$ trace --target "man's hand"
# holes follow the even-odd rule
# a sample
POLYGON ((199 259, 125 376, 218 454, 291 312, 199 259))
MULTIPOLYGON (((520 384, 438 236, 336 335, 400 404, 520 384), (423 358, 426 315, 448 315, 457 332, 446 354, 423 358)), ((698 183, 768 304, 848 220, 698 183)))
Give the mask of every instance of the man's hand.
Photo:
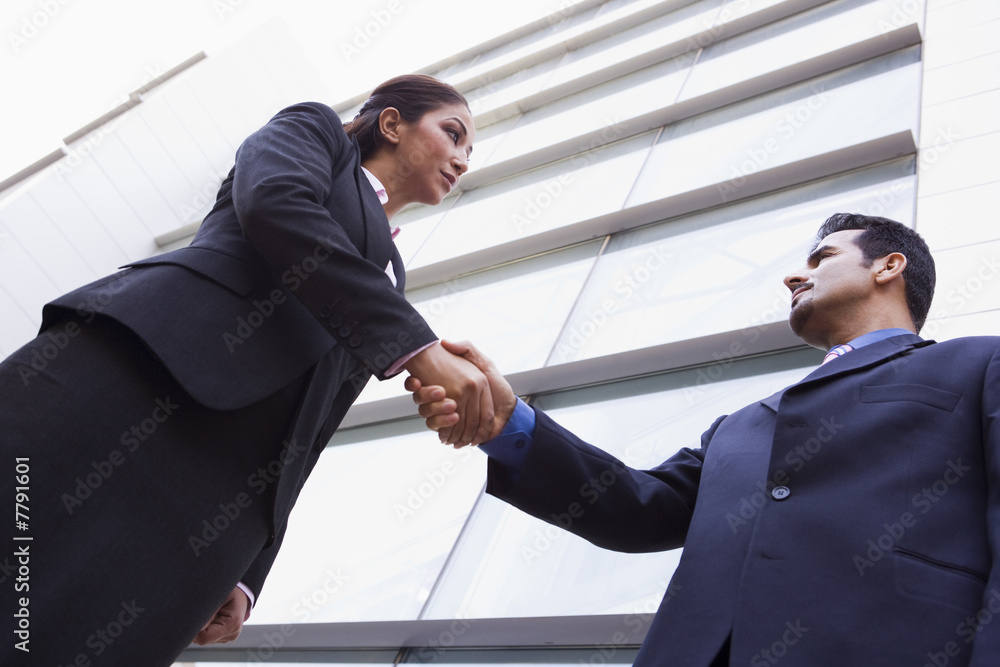
MULTIPOLYGON (((494 401, 494 421, 487 440, 495 438, 502 430, 512 415, 516 402, 516 398, 509 384, 489 358, 484 355, 470 343, 442 341, 443 348, 456 355, 460 355, 478 367, 487 376, 494 401)), ((424 418, 428 428, 439 432, 453 426, 459 419, 456 402, 447 397, 443 387, 423 383, 418 377, 412 376, 406 380, 405 387, 412 392, 420 414, 424 418)))
POLYGON ((454 401, 456 416, 454 423, 438 430, 442 441, 459 447, 469 444, 478 444, 489 439, 494 421, 494 404, 489 381, 483 373, 470 361, 449 351, 440 343, 436 343, 416 355, 405 364, 406 370, 413 376, 420 379, 422 385, 435 385, 443 388, 447 397, 454 401))
POLYGON ((206 645, 216 643, 226 643, 234 640, 240 635, 249 605, 249 600, 244 592, 238 587, 231 592, 226 600, 213 617, 194 638, 193 642, 198 645, 206 645))

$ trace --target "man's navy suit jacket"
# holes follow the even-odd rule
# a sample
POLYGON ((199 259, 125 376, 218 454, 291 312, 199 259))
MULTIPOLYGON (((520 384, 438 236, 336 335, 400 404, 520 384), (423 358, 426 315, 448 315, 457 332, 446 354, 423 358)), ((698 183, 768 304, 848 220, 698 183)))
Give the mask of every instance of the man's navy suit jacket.
POLYGON ((504 468, 491 459, 487 491, 556 526, 572 517, 570 530, 603 547, 632 553, 684 547, 681 561, 645 639, 636 665, 708 666, 731 633, 731 665, 905 665, 996 666, 1000 658, 1000 480, 1000 337, 963 338, 936 344, 906 334, 865 346, 818 368, 799 383, 716 421, 702 437, 701 449, 683 449, 654 470, 633 470, 565 430, 539 411, 535 440, 515 484, 504 468), (595 498, 594 479, 604 490, 595 498))
POLYGON ((274 494, 272 540, 241 579, 257 593, 277 553, 290 509, 324 446, 372 374, 382 379, 393 361, 436 339, 424 320, 403 297, 404 275, 383 208, 361 170, 358 145, 348 138, 337 115, 326 104, 305 103, 285 108, 239 147, 234 167, 221 186, 217 200, 189 247, 131 264, 128 269, 74 291, 45 306, 43 330, 60 317, 75 316, 89 322, 96 312, 122 323, 138 335, 193 398, 212 409, 227 410, 249 406, 291 384, 305 380, 299 411, 279 456, 282 468, 274 494), (385 271, 391 259, 398 279, 395 288, 385 271))

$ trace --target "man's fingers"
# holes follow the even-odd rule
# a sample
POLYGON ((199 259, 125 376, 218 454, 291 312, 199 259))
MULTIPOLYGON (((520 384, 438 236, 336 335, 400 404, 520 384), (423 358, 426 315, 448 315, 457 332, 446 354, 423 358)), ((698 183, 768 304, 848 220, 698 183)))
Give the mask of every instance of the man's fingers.
POLYGON ((493 428, 495 412, 493 399, 491 389, 488 383, 480 396, 480 418, 479 427, 472 441, 475 444, 480 444, 489 440, 493 428))
POLYGON ((412 397, 415 403, 419 406, 427 404, 441 402, 446 396, 446 391, 442 386, 432 385, 419 388, 413 392, 412 397))
POLYGON ((418 411, 419 415, 426 419, 436 416, 442 416, 451 415, 452 419, 448 421, 448 425, 452 425, 458 419, 457 408, 457 403, 452 399, 447 399, 419 404, 418 411))
POLYGON ((453 341, 442 339, 441 342, 442 347, 453 354, 460 356, 464 356, 471 351, 475 351, 478 352, 469 341, 453 341))
POLYGON ((460 436, 451 444, 463 446, 473 441, 480 427, 481 413, 481 399, 482 387, 477 383, 473 383, 473 386, 467 387, 463 390, 464 408, 464 414, 460 407, 459 412, 460 418, 464 418, 463 424, 463 428, 460 432, 460 436))
POLYGON ((459 420, 457 413, 451 412, 451 413, 440 415, 433 415, 425 419, 425 422, 428 429, 440 432, 441 430, 449 427, 459 420))

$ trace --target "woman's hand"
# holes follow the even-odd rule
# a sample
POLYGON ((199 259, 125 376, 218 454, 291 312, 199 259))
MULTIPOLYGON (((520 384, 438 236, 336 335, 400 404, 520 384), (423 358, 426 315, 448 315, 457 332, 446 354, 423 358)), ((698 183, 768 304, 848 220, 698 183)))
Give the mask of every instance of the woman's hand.
MULTIPOLYGON (((489 429, 489 436, 473 444, 479 444, 496 437, 502 430, 512 415, 516 402, 516 397, 509 384, 490 359, 481 353, 477 348, 467 341, 459 342, 441 341, 442 348, 453 354, 459 355, 477 367, 487 378, 494 403, 492 424, 489 429)), ((418 412, 423 417, 428 428, 442 434, 442 442, 448 442, 444 434, 455 427, 461 419, 457 402, 448 396, 444 387, 423 382, 420 378, 412 375, 405 382, 405 388, 413 393, 414 402, 418 404, 418 412)))
POLYGON ((439 342, 425 349, 405 363, 406 370, 420 381, 423 386, 433 385, 443 388, 446 397, 454 401, 456 417, 451 418, 454 424, 440 426, 437 430, 442 442, 460 447, 469 444, 479 444, 489 439, 493 429, 495 413, 490 383, 485 374, 470 361, 449 351, 439 342))

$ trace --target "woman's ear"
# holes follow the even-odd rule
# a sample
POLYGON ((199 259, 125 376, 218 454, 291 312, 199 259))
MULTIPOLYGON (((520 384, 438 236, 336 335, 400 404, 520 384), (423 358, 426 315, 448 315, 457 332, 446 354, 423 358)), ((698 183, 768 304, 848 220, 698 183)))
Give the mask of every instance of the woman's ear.
POLYGON ((399 131, 402 120, 400 112, 395 107, 387 107, 379 114, 378 125, 380 133, 387 143, 398 144, 399 140, 399 131))

